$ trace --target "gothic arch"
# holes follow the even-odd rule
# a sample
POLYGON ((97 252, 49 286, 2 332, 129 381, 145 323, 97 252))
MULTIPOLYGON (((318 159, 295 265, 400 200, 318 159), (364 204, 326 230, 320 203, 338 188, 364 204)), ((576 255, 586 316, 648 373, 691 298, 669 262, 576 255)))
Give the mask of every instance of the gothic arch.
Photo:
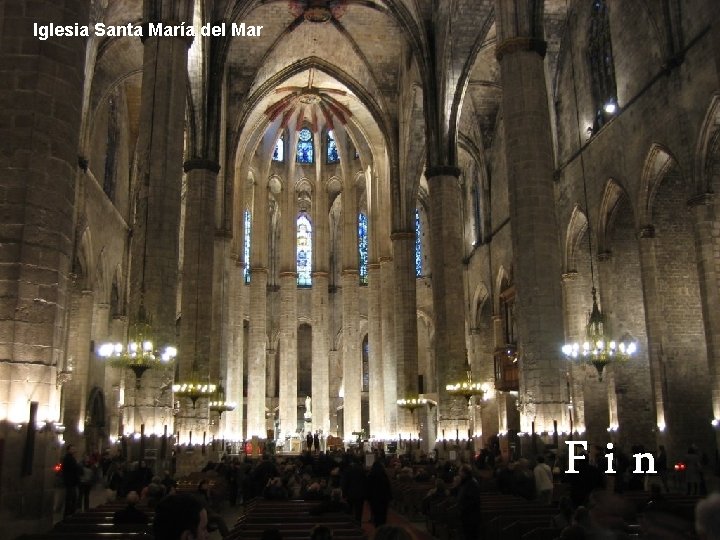
POLYGON ((511 274, 507 271, 503 265, 501 265, 497 273, 495 287, 495 296, 493 300, 494 313, 500 313, 500 294, 503 290, 503 282, 512 283, 511 274))
POLYGON ((77 277, 77 285, 83 289, 91 289, 91 276, 94 276, 94 262, 92 234, 89 226, 86 226, 82 232, 78 235, 79 239, 73 264, 72 271, 77 277))
POLYGON ((599 210, 597 233, 597 253, 607 253, 610 249, 610 242, 609 235, 612 228, 613 221, 617 214, 621 201, 625 198, 629 201, 628 193, 623 186, 614 179, 610 178, 606 183, 599 210))
POLYGON ((653 143, 648 153, 643 167, 638 196, 639 207, 638 210, 638 222, 641 226, 652 222, 652 208, 654 199, 657 189, 663 178, 677 161, 666 147, 658 143, 653 143))
POLYGON ((488 300, 489 294, 488 290, 484 283, 479 283, 475 289, 473 294, 471 308, 472 306, 472 311, 470 315, 471 319, 470 322, 472 328, 478 328, 481 322, 479 318, 483 306, 486 302, 488 300))
POLYGON ((700 132, 696 146, 694 172, 695 194, 714 193, 720 186, 716 184, 720 181, 720 92, 716 92, 712 97, 704 120, 700 132))
POLYGON ((588 221, 585 213, 577 203, 572 211, 570 219, 567 226, 565 242, 564 273, 572 272, 577 270, 576 257, 578 245, 582 238, 588 227, 588 221))

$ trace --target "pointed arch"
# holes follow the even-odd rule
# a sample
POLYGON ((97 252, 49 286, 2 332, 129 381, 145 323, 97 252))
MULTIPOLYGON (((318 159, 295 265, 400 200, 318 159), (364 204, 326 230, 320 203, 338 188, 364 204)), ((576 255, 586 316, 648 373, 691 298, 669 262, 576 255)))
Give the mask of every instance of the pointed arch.
POLYGON ((719 186, 713 186, 713 178, 720 177, 720 92, 716 92, 712 97, 702 125, 696 146, 694 169, 695 194, 714 193, 719 186))
POLYGON ((611 178, 606 183, 601 202, 599 211, 597 233, 597 243, 598 253, 604 253, 609 251, 609 245, 610 241, 609 236, 611 232, 613 222, 616 216, 616 212, 619 207, 622 200, 629 197, 624 187, 617 181, 611 178))
POLYGON ((638 221, 640 225, 650 224, 652 221, 652 206, 657 189, 662 179, 677 161, 669 150, 664 146, 658 143, 653 143, 648 153, 643 167, 638 198, 638 221))
POLYGON ((472 328, 478 328, 480 325, 480 314, 484 305, 490 296, 487 288, 484 283, 479 283, 476 287, 472 299, 472 304, 471 321, 472 328))
POLYGON ((563 272, 566 273, 577 270, 576 257, 578 245, 582 238, 588 227, 588 222, 586 214, 577 203, 572 211, 570 219, 567 226, 565 242, 564 265, 563 272))

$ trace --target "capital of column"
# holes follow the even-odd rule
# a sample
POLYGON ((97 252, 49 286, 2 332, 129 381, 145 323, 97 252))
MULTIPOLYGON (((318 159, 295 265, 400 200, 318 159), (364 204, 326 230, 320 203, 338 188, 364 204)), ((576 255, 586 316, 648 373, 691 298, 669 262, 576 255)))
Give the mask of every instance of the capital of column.
POLYGON ((268 269, 265 267, 257 267, 251 266, 251 274, 263 273, 267 275, 268 273, 268 269))
POLYGON ((379 258, 379 262, 381 265, 385 263, 389 263, 393 261, 393 258, 389 256, 382 256, 380 257, 379 258))
POLYGON ((415 231, 393 231, 390 236, 391 241, 400 240, 408 240, 410 239, 414 240, 416 235, 415 231))
POLYGON ((220 169, 220 165, 217 161, 208 159, 200 158, 194 158, 185 161, 183 165, 184 172, 188 173, 193 170, 207 170, 214 173, 219 173, 220 169))
POLYGON ((283 271, 279 272, 279 277, 282 278, 290 277, 296 279, 298 275, 296 271, 283 271))
POLYGON ((325 278, 329 277, 329 272, 325 271, 314 271, 310 273, 313 278, 325 278))
POLYGON ((378 262, 372 262, 368 264, 368 270, 379 270, 381 267, 379 260, 378 262))
POLYGON ((706 192, 694 196, 687 200, 687 207, 707 206, 713 204, 715 194, 710 192, 706 192))
POLYGON ((598 261, 601 262, 606 262, 610 260, 612 255, 613 254, 609 251, 601 251, 603 252, 598 252, 597 257, 598 261))
POLYGON ((566 272, 562 274, 561 279, 563 283, 568 282, 575 280, 578 276, 578 272, 574 270, 568 272, 566 272))
POLYGON ((545 56, 547 48, 547 41, 530 37, 513 37, 505 40, 496 47, 496 60, 501 61, 504 55, 522 51, 530 51, 535 52, 542 57, 545 56))
POLYGON ((439 177, 453 177, 458 178, 461 173, 461 168, 454 166, 441 165, 439 166, 431 166, 426 169, 426 178, 429 179, 439 177))
POLYGON ((354 269, 350 268, 352 269, 343 269, 341 273, 342 276, 356 275, 360 274, 359 273, 358 269, 354 269))
POLYGON ((655 227, 652 225, 645 225, 640 228, 639 234, 640 238, 655 238, 655 227))

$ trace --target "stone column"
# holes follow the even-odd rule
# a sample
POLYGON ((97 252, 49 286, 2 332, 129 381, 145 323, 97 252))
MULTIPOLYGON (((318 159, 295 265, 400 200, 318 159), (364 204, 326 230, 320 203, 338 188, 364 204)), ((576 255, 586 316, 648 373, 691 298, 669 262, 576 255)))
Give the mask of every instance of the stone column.
POLYGON ((92 322, 93 302, 94 298, 93 291, 76 288, 70 292, 68 322, 68 331, 67 364, 72 366, 72 378, 63 387, 63 400, 64 404, 63 421, 66 427, 65 438, 68 442, 79 445, 83 437, 85 422, 85 417, 88 395, 88 381, 90 366, 90 345, 92 322))
MULTIPOLYGON (((417 397, 418 393, 418 344, 416 298, 415 252, 415 231, 394 231, 391 236, 395 277, 395 351, 397 375, 397 394, 399 398, 417 397)), ((415 433, 417 429, 417 422, 415 416, 408 411, 400 409, 398 413, 398 431, 405 433, 415 433)))
POLYGON ((432 286, 435 332, 436 371, 438 378, 438 433, 445 433, 448 438, 458 433, 468 433, 468 408, 464 398, 453 398, 446 393, 446 385, 466 378, 467 364, 465 338, 464 287, 462 278, 463 272, 463 233, 461 195, 458 179, 460 170, 452 167, 431 167, 426 171, 430 194, 430 210, 429 214, 431 251, 432 286))
POLYGON ((252 218, 251 267, 249 310, 247 416, 247 438, 257 436, 263 439, 267 436, 265 417, 266 395, 267 303, 267 288, 268 276, 267 261, 268 195, 266 183, 259 182, 255 190, 252 218))
MULTIPOLYGON (((648 351, 653 398, 655 403, 656 421, 658 426, 666 426, 666 385, 664 381, 664 369, 663 336, 666 335, 665 329, 666 325, 658 288, 656 257, 655 252, 655 230, 651 224, 642 228, 639 235, 639 251, 641 276, 645 305, 648 351)), ((672 442, 668 438, 666 442, 672 442)))
POLYGON ((720 433, 719 429, 720 415, 720 313, 717 308, 720 303, 720 277, 717 270, 718 251, 720 251, 720 228, 717 217, 717 211, 715 197, 713 193, 705 193, 691 199, 688 203, 691 209, 693 221, 699 283, 707 350, 708 365, 711 379, 710 384, 712 399, 713 420, 715 425, 716 443, 720 447, 720 433))
POLYGON ((85 38, 57 37, 42 41, 32 35, 33 24, 87 24, 90 3, 76 0, 41 0, 37 2, 3 2, 0 6, 0 62, 3 82, 0 86, 3 120, 0 125, 0 228, 2 232, 0 278, 0 437, 3 441, 3 457, 0 461, 0 521, 6 534, 43 532, 52 526, 54 481, 52 466, 60 453, 53 433, 38 433, 36 437, 34 466, 31 474, 22 474, 21 457, 26 438, 26 428, 19 430, 7 423, 29 423, 31 402, 37 402, 37 421, 56 421, 60 419, 60 402, 56 377, 65 354, 65 335, 67 330, 68 280, 73 250, 76 192, 78 135, 80 130, 86 48, 85 38))
POLYGON ((358 239, 358 218, 356 188, 350 174, 345 174, 342 196, 343 243, 342 250, 342 323, 344 412, 344 438, 348 440, 353 438, 352 433, 361 430, 361 410, 362 362, 358 331, 359 331, 359 286, 357 237, 358 239))
POLYGON ((244 288, 243 273, 243 264, 235 257, 228 257, 225 259, 227 288, 225 302, 228 325, 228 334, 225 339, 227 344, 227 370, 226 399, 237 404, 236 410, 224 413, 226 437, 235 441, 243 439, 242 427, 243 423, 243 358, 244 338, 242 300, 244 288))
POLYGON ((397 416, 398 410, 396 402, 398 398, 397 375, 397 368, 395 352, 395 324, 394 320, 395 288, 394 263, 392 257, 380 257, 380 292, 381 298, 380 309, 382 340, 383 390, 384 402, 384 420, 385 434, 390 438, 396 437, 398 430, 397 416))
MULTIPOLYGON (((94 342, 96 352, 99 345, 109 341, 110 307, 109 303, 95 303, 93 307, 93 312, 91 334, 91 338, 94 342)), ((89 382, 90 386, 104 387, 105 373, 105 360, 97 356, 97 354, 91 354, 90 361, 90 373, 89 382)), ((105 396, 106 408, 108 405, 108 395, 105 396)))
POLYGON ((368 268, 368 333, 369 363, 369 419, 371 435, 379 436, 385 434, 384 391, 381 311, 381 269, 379 263, 369 263, 368 268))
MULTIPOLYGON (((296 195, 294 187, 294 159, 290 159, 285 184, 281 194, 280 209, 279 271, 280 289, 279 320, 280 330, 279 387, 278 391, 279 401, 279 427, 282 436, 296 433, 298 426, 298 417, 297 332, 297 298, 296 245, 297 231, 296 216, 297 212, 296 195)), ((295 147, 291 143, 296 137, 290 136, 291 149, 295 147)), ((295 153, 290 151, 291 156, 295 153)))
MULTIPOLYGON (((565 316, 565 343, 583 342, 585 338, 584 328, 586 323, 585 319, 586 303, 582 301, 585 295, 590 294, 579 279, 576 270, 562 274, 563 305, 565 316)), ((572 407, 570 414, 572 414, 572 430, 582 434, 585 429, 585 399, 582 381, 584 377, 581 369, 577 363, 570 359, 566 359, 566 379, 569 386, 569 397, 572 407)), ((601 440, 604 435, 600 433, 594 433, 590 440, 601 440)))
POLYGON ((563 430, 568 426, 563 363, 560 347, 564 341, 561 282, 561 254, 558 227, 556 222, 553 174, 555 169, 544 62, 546 43, 535 36, 543 34, 533 14, 537 2, 511 3, 500 1, 496 3, 499 22, 497 56, 499 62, 503 89, 503 120, 506 137, 505 152, 507 164, 514 274, 520 370, 521 431, 530 432, 533 420, 536 432, 552 432, 555 420, 563 430))
MULTIPOLYGON (((213 304, 213 296, 215 225, 215 205, 216 183, 219 165, 212 161, 196 159, 187 161, 184 168, 187 175, 187 184, 185 208, 183 271, 181 304, 181 319, 179 355, 181 381, 196 379, 200 382, 209 382, 210 369, 213 304)), ((190 430, 195 434, 209 431, 207 399, 199 399, 194 407, 189 399, 181 399, 181 413, 177 416, 178 424, 177 429, 184 437, 190 430)))
POLYGON ((329 324, 330 320, 329 285, 329 219, 327 193, 327 186, 318 180, 318 185, 313 198, 313 214, 314 218, 313 239, 314 273, 313 271, 312 308, 313 325, 312 334, 312 404, 313 408, 312 421, 313 430, 322 430, 323 435, 327 436, 331 431, 330 414, 329 375, 329 324))

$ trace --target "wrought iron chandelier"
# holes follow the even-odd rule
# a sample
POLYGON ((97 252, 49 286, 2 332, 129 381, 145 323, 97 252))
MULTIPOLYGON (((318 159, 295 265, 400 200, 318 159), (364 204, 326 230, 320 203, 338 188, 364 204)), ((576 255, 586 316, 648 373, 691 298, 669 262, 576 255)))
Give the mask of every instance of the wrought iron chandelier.
POLYGON ((410 411, 413 416, 416 409, 424 407, 428 402, 427 398, 413 397, 396 400, 399 407, 410 411))
POLYGON ((464 397, 469 407, 471 398, 478 395, 484 395, 489 389, 486 384, 473 381, 471 370, 466 370, 466 380, 446 385, 446 390, 450 395, 455 396, 464 397))
POLYGON ((191 400, 194 410, 198 400, 202 398, 210 398, 216 393, 217 385, 201 381, 198 372, 196 363, 194 362, 190 379, 184 382, 180 382, 173 385, 173 393, 176 398, 186 398, 191 400))
POLYGON ((211 411, 218 412, 220 416, 225 412, 233 411, 237 406, 237 402, 227 401, 226 399, 225 390, 221 382, 218 387, 209 404, 209 408, 211 411))
POLYGON ((136 378, 136 388, 140 387, 141 378, 146 370, 151 369, 163 368, 170 364, 177 356, 177 349, 171 345, 166 345, 162 347, 157 347, 153 338, 152 328, 148 320, 141 300, 139 312, 137 321, 131 325, 128 331, 127 343, 113 342, 104 343, 99 346, 98 355, 107 359, 107 364, 113 367, 132 370, 136 378))

